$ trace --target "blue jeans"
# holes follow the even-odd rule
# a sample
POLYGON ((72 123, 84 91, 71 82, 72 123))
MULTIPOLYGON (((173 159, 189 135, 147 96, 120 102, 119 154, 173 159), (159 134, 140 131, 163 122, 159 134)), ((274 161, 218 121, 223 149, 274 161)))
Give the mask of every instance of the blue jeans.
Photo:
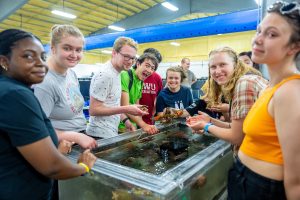
POLYGON ((285 200, 286 198, 284 186, 283 181, 279 181, 270 179, 260 175, 252 171, 248 168, 242 164, 237 155, 234 160, 234 166, 229 170, 228 179, 228 187, 227 185, 228 193, 228 199, 231 200, 285 200))

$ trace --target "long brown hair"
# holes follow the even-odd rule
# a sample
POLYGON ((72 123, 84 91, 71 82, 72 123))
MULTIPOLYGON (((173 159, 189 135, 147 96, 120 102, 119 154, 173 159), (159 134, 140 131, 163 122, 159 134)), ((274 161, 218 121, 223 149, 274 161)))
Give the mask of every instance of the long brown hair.
POLYGON ((225 85, 221 86, 217 84, 217 82, 212 79, 210 75, 210 69, 209 72, 209 88, 206 96, 205 97, 208 101, 207 103, 209 107, 213 105, 221 103, 222 95, 228 103, 229 102, 230 102, 233 97, 233 95, 236 83, 239 79, 242 76, 246 74, 253 74, 261 76, 260 72, 254 68, 244 64, 243 62, 238 59, 238 55, 237 54, 232 48, 228 47, 222 47, 213 50, 209 53, 209 57, 216 54, 221 53, 226 53, 232 59, 234 66, 234 71, 229 80, 225 85))

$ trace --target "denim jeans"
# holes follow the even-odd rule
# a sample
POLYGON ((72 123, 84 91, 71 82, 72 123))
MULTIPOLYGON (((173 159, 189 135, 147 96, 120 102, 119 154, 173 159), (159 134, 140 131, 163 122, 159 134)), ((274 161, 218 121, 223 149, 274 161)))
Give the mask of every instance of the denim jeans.
POLYGON ((262 176, 252 171, 248 168, 242 164, 237 155, 234 160, 234 166, 229 170, 228 179, 228 187, 227 185, 228 193, 228 199, 231 200, 285 200, 286 198, 284 186, 283 181, 279 181, 270 179, 262 176))

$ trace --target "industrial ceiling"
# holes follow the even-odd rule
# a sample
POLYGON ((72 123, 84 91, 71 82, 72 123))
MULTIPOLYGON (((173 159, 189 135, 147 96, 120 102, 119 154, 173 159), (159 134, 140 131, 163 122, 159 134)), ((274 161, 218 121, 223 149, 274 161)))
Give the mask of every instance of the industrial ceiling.
MULTIPOLYGON (((224 13, 254 9, 258 7, 254 0, 167 0, 180 9, 175 12, 171 11, 160 5, 166 0, 0 0, 0 31, 10 28, 20 28, 33 33, 39 37, 45 45, 49 43, 49 34, 51 27, 55 24, 72 24, 78 27, 82 32, 86 36, 109 33, 113 31, 107 28, 110 25, 117 25, 126 28, 126 30, 148 26, 198 18, 224 13), (77 19, 69 19, 55 15, 50 12, 54 9, 64 11, 76 15, 77 19)), ((98 50, 92 50, 91 53, 98 53, 98 50)))
POLYGON ((119 25, 128 29, 174 21, 178 19, 184 20, 212 15, 211 13, 221 13, 242 10, 253 9, 257 7, 254 0, 209 0, 169 0, 180 9, 176 12, 172 12, 161 6, 160 4, 166 0, 0 0, 0 31, 9 28, 20 28, 32 32, 41 38, 45 45, 49 40, 49 32, 51 27, 55 24, 71 24, 75 25, 87 36, 93 34, 101 34, 109 32, 107 26, 113 24, 119 25), (57 16, 51 13, 52 9, 63 10, 77 16, 77 19, 69 19, 57 16))
MULTIPOLYGON (((21 5, 21 7, 13 12, 2 21, 0 25, 0 30, 11 28, 21 28, 32 32, 41 38, 44 43, 49 42, 49 32, 51 27, 55 24, 72 24, 77 26, 82 31, 84 35, 88 35, 113 23, 137 14, 154 6, 158 3, 162 3, 162 0, 112 0, 108 1, 100 0, 91 0, 87 1, 73 0, 64 1, 60 0, 31 0, 27 1, 16 1, 18 3, 10 6, 18 7, 17 4, 21 5), (66 11, 77 16, 77 18, 73 20, 60 17, 51 13, 53 9, 66 11)), ((1 6, 1 10, 8 10, 2 6, 1 6)))

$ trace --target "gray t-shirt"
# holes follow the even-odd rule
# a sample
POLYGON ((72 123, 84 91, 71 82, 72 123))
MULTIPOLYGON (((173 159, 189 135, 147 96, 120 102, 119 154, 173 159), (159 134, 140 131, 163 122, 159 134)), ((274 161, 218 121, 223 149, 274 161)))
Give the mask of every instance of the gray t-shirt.
MULTIPOLYGON (((112 65, 110 61, 100 67, 100 69, 98 73, 94 75, 91 82, 90 89, 90 96, 104 103, 105 106, 109 107, 113 107, 120 106, 121 94, 121 83, 120 74, 112 65)), ((110 138, 118 135, 118 127, 120 120, 120 114, 104 116, 90 116, 88 125, 87 130, 87 134, 93 136, 105 138, 110 138)))
POLYGON ((189 88, 191 88, 192 82, 196 80, 196 76, 195 75, 191 70, 187 70, 185 73, 186 77, 181 84, 181 85, 185 86, 189 88))
POLYGON ((46 115, 51 121, 52 124, 55 129, 66 131, 82 131, 86 129, 86 120, 83 113, 84 100, 80 92, 78 79, 74 71, 68 69, 66 75, 58 74, 51 70, 49 70, 43 82, 34 86, 34 94, 38 99, 46 115))

